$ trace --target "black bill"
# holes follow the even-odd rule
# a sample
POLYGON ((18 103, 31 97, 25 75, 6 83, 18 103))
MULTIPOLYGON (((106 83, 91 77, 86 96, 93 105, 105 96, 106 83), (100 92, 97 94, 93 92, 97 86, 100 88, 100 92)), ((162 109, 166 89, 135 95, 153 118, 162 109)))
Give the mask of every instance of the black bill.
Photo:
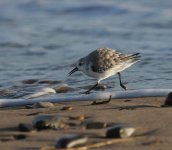
POLYGON ((79 70, 78 69, 76 66, 72 71, 69 72, 69 76, 75 72, 79 70))

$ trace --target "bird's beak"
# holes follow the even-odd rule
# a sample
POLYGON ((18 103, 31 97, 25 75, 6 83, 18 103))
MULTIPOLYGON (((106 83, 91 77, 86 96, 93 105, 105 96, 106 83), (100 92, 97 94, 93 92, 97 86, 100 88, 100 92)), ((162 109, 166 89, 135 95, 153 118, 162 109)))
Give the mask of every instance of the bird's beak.
POLYGON ((76 66, 74 69, 69 72, 69 76, 75 72, 79 70, 78 69, 76 66))

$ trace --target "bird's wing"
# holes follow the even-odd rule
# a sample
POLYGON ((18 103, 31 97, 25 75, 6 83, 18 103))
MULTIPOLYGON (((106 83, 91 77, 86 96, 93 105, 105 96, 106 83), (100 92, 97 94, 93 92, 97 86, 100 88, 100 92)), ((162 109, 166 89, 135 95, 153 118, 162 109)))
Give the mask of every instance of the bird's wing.
POLYGON ((91 66, 92 71, 99 73, 102 73, 108 70, 116 67, 117 66, 123 65, 125 63, 130 63, 138 61, 140 56, 139 57, 139 53, 131 54, 128 55, 120 53, 115 50, 108 48, 101 48, 94 51, 87 56, 90 58, 91 66), (90 54, 91 56, 91 57, 89 56, 90 54))

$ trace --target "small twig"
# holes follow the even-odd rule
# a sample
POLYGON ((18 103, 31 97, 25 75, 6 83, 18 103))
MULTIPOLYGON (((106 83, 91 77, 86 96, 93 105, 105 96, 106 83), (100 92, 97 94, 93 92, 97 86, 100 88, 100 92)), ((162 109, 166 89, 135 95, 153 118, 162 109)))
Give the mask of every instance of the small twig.
POLYGON ((112 95, 110 95, 108 100, 102 101, 100 102, 94 101, 90 104, 93 105, 105 104, 109 103, 111 101, 112 95))

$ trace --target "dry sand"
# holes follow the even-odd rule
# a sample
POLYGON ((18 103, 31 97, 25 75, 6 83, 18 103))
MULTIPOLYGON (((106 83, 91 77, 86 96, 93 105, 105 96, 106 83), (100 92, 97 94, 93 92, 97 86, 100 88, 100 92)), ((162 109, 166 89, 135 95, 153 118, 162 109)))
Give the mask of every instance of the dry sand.
POLYGON ((67 129, 55 130, 49 130, 26 132, 22 132, 18 131, 17 127, 19 123, 31 123, 33 118, 38 115, 49 114, 55 114, 60 116, 63 118, 67 118, 70 116, 78 116, 82 115, 91 117, 91 119, 97 121, 101 122, 124 123, 130 124, 132 126, 136 127, 136 131, 135 136, 132 137, 134 141, 113 144, 98 148, 102 150, 108 149, 129 150, 145 150, 149 149, 154 150, 167 150, 172 148, 172 119, 171 115, 172 107, 160 107, 164 103, 165 97, 157 98, 147 97, 149 98, 144 98, 112 100, 109 104, 95 105, 90 105, 90 102, 56 103, 54 107, 48 108, 34 108, 28 109, 24 107, 10 108, 0 108, 0 149, 3 150, 34 150, 39 149, 42 147, 50 146, 54 146, 56 140, 65 134, 76 133, 82 133, 88 135, 96 134, 97 136, 88 140, 95 142, 104 141, 109 140, 104 138, 107 128, 101 129, 84 129, 80 127, 71 127, 67 129), (26 138, 22 139, 14 139, 12 136, 22 134, 26 135, 26 138), (62 111, 61 108, 64 106, 70 106, 74 109, 62 111))

